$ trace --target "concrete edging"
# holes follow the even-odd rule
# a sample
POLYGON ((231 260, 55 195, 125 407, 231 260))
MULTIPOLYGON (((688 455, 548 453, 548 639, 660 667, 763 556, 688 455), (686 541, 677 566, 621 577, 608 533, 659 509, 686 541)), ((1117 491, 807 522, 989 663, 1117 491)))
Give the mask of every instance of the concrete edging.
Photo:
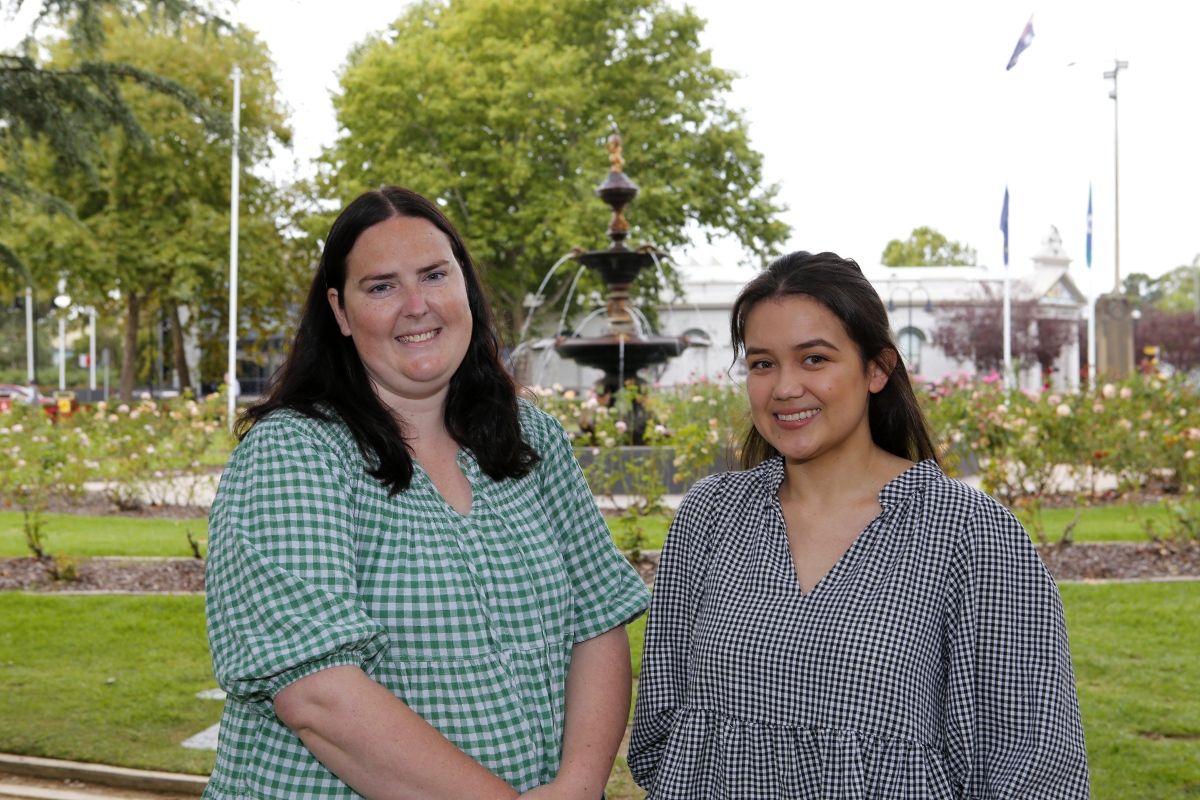
POLYGON ((8 754, 0 754, 0 773, 58 780, 72 780, 86 783, 152 792, 163 792, 200 796, 209 780, 205 776, 147 770, 142 770, 104 765, 8 754))

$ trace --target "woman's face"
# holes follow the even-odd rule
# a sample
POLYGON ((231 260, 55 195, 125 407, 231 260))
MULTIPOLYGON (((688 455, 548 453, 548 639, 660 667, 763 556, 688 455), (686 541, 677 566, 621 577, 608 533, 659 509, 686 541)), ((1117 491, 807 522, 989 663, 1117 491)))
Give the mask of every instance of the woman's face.
POLYGON ((806 295, 793 295, 759 302, 746 317, 744 340, 748 373, 746 382, 753 423, 760 435, 791 462, 804 463, 821 457, 858 454, 858 448, 872 448, 868 415, 869 396, 885 387, 888 375, 875 363, 864 365, 861 353, 839 318, 822 303, 806 295))
POLYGON ((421 217, 395 216, 362 231, 346 259, 346 278, 343 290, 329 289, 326 295, 343 335, 350 336, 381 401, 392 410, 403 411, 406 403, 440 396, 443 403, 449 382, 464 358, 469 345, 473 324, 463 272, 453 253, 449 238, 431 222, 421 217))

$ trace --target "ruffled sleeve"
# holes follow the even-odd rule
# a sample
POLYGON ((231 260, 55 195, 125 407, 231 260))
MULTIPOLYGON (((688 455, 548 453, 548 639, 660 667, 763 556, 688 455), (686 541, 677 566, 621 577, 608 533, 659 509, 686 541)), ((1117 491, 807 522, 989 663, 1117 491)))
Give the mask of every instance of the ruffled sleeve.
POLYGON ((952 779, 971 797, 1016 798, 1047 797, 1084 800, 1090 795, 1086 752, 1061 602, 1056 586, 1018 520, 991 498, 981 497, 956 547, 950 571, 950 607, 944 638, 948 660, 945 745, 952 779))
POLYGON ((677 710, 684 703, 693 635, 700 605, 704 572, 709 559, 709 545, 713 524, 710 518, 716 503, 715 494, 722 476, 717 475, 698 481, 684 498, 671 524, 656 572, 653 595, 645 633, 641 668, 627 763, 634 779, 643 788, 652 790, 664 749, 672 730, 677 710))
POLYGON ((614 544, 609 530, 575 456, 568 436, 558 421, 543 412, 523 404, 523 424, 542 460, 539 466, 543 503, 552 528, 559 531, 561 552, 572 590, 572 641, 577 643, 592 638, 635 618, 649 605, 649 594, 640 577, 614 544))
POLYGON ((280 690, 301 677, 332 666, 357 665, 370 675, 387 645, 382 627, 364 612, 357 593, 354 501, 357 476, 346 469, 344 458, 319 423, 283 413, 257 423, 236 450, 225 471, 210 516, 210 552, 206 569, 206 604, 209 640, 218 683, 233 697, 270 715, 272 699, 280 690))

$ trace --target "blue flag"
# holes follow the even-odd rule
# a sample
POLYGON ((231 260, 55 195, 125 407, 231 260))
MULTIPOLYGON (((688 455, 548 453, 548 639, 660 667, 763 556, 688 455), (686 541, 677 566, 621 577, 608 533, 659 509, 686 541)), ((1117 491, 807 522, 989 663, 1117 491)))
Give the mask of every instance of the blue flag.
POLYGON ((1024 28, 1007 65, 1006 70, 1010 70, 1015 66, 1020 55, 1031 43, 1033 39, 1034 33, 1032 26, 1032 15, 1024 28))
POLYGON ((1006 186, 1000 222, 1000 228, 1004 235, 1003 248, 1003 263, 1007 269, 1009 262, 1009 227, 1008 223, 1009 207, 1009 192, 1006 186))
POLYGON ((1086 259, 1087 267, 1090 269, 1092 265, 1092 252, 1093 220, 1092 187, 1089 183, 1089 196, 1086 223, 1086 259))

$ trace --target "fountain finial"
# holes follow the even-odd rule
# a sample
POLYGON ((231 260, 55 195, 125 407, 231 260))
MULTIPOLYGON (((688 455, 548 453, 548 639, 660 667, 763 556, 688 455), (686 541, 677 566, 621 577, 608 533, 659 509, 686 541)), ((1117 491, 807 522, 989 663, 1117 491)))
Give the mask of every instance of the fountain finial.
POLYGON ((618 128, 614 122, 613 127, 613 131, 608 138, 607 144, 612 172, 623 172, 625 163, 622 153, 622 139, 618 128))
POLYGON ((625 162, 622 153, 622 138, 614 121, 613 132, 608 136, 606 145, 611 163, 611 171, 595 192, 612 209, 613 214, 608 230, 608 234, 614 248, 625 248, 624 241, 628 234, 630 226, 623 214, 624 207, 638 195, 638 188, 623 172, 625 162))

